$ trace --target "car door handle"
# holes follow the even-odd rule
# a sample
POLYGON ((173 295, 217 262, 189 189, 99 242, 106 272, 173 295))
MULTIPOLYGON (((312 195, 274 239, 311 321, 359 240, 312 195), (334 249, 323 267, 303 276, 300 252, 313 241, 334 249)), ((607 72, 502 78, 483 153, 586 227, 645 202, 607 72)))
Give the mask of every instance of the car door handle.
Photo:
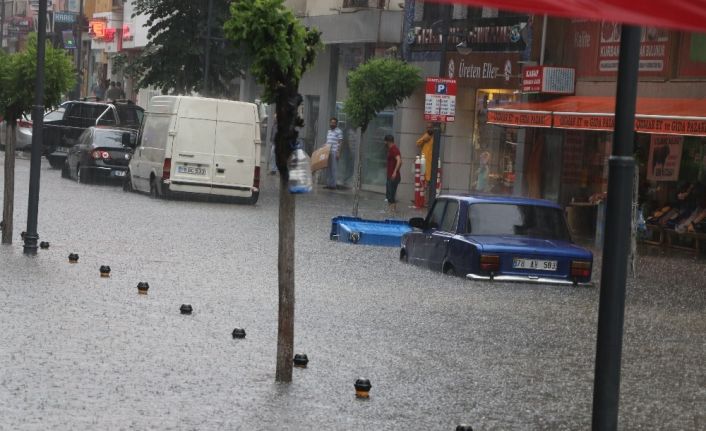
POLYGON ((237 161, 238 163, 242 163, 245 161, 242 159, 238 159, 237 161))
POLYGON ((185 154, 179 153, 179 156, 184 157, 193 158, 194 156, 195 155, 189 154, 185 154))
POLYGON ((225 169, 221 168, 217 168, 217 173, 219 174, 223 174, 225 173, 225 169))
POLYGON ((449 239, 446 239, 442 242, 446 243, 449 243, 449 239))

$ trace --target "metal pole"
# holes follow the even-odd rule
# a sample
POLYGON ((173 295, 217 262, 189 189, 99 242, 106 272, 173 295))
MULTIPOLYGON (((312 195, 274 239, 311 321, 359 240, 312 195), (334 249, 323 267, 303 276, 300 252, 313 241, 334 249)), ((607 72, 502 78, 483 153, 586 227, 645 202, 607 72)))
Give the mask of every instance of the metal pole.
POLYGON ((32 111, 32 118, 33 122, 30 173, 27 225, 23 251, 27 255, 36 255, 38 238, 37 229, 41 164, 43 132, 44 98, 44 71, 46 36, 47 0, 39 0, 37 48, 37 58, 34 105, 32 111))
MULTIPOLYGON (((434 123, 434 138, 432 150, 431 177, 428 186, 428 202, 430 206, 436 197, 436 187, 438 167, 440 154, 441 136, 440 123, 434 123)), ((446 76, 446 52, 448 48, 448 42, 449 28, 452 10, 452 5, 448 4, 442 4, 441 7, 442 20, 441 33, 442 38, 441 43, 441 48, 439 64, 439 77, 446 76)))
POLYGON ((4 32, 5 10, 5 0, 0 0, 0 50, 4 50, 3 46, 4 36, 4 32))
POLYGON ((633 177, 635 168, 634 153, 634 124, 637 89, 641 29, 639 27, 622 25, 615 114, 615 129, 612 155, 610 159, 605 231, 605 237, 612 240, 604 242, 602 264, 594 387, 592 429, 598 431, 617 430, 625 293, 628 259, 630 245, 633 177))
POLYGON ((544 14, 543 18, 542 33, 541 39, 540 56, 539 65, 544 65, 545 55, 546 44, 547 24, 548 18, 547 14, 544 14))
POLYGON ((211 38, 212 16, 213 0, 208 0, 207 21, 206 37, 205 48, 205 57, 203 91, 204 95, 208 93, 208 80, 209 72, 210 60, 211 44, 210 46, 211 38))
POLYGON ((77 18, 77 26, 78 30, 77 32, 78 38, 76 51, 77 57, 76 61, 77 77, 77 83, 75 91, 76 95, 76 99, 80 99, 81 95, 81 91, 83 83, 82 58, 82 28, 81 24, 84 11, 84 0, 80 0, 80 5, 79 14, 77 18))

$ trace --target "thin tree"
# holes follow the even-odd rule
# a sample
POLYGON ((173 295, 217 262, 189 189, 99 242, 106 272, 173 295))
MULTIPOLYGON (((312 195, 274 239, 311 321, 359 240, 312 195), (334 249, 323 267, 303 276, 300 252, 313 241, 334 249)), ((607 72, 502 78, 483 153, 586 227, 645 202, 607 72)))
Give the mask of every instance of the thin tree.
MULTIPOLYGON (((11 245, 13 232, 14 196, 15 144, 17 122, 25 112, 30 112, 34 101, 35 82, 37 58, 37 38, 35 33, 29 36, 27 47, 24 51, 0 58, 0 108, 10 131, 8 141, 5 148, 3 219, 2 243, 11 245)), ((62 95, 75 86, 76 80, 76 74, 73 62, 65 51, 53 48, 50 42, 47 42, 45 53, 45 104, 50 107, 58 105, 62 95)))
POLYGON ((231 3, 231 17, 225 24, 225 36, 239 45, 250 62, 250 72, 263 89, 262 101, 276 104, 277 128, 275 139, 276 163, 280 173, 278 270, 279 304, 276 382, 291 382, 294 335, 295 286, 294 279, 295 199, 288 191, 289 170, 287 162, 292 152, 292 144, 296 141, 298 134, 295 127, 303 125, 303 119, 297 115, 302 99, 297 90, 303 73, 313 64, 317 52, 321 46, 320 32, 305 28, 288 8, 284 7, 283 0, 237 0, 231 3))
POLYGON ((356 172, 354 200, 352 214, 357 217, 359 207, 362 171, 362 146, 365 141, 366 133, 369 124, 379 112, 387 108, 395 108, 421 85, 422 81, 419 68, 412 66, 401 60, 389 58, 373 58, 362 64, 348 75, 349 96, 344 102, 344 111, 347 117, 347 121, 354 127, 360 127, 361 131, 360 141, 356 153, 356 172))

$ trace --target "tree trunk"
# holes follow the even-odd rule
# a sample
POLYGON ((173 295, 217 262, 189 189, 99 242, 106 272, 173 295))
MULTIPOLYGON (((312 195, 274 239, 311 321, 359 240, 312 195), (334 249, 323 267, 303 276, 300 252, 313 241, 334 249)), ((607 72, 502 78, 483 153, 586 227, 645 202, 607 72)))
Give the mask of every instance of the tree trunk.
POLYGON ((277 355, 276 382, 287 383, 292 381, 292 364, 294 345, 295 282, 294 260, 295 220, 295 196, 288 192, 288 181, 284 176, 280 176, 279 209, 278 281, 279 293, 279 309, 277 355))
POLYGON ((16 128, 16 122, 8 123, 6 138, 4 169, 4 188, 3 211, 2 221, 4 222, 2 232, 2 244, 12 244, 13 232, 14 202, 14 186, 15 164, 15 150, 16 128))
POLYGON ((358 144, 356 152, 356 174, 354 190, 354 199, 352 213, 353 217, 358 217, 359 204, 362 181, 362 161, 363 153, 362 148, 365 142, 366 130, 362 128, 360 136, 360 141, 358 144))

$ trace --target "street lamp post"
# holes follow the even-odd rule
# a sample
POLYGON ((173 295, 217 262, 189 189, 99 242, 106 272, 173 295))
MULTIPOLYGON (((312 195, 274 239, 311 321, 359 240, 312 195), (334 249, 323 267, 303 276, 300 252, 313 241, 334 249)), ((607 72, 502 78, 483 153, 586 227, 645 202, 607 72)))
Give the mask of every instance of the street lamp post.
POLYGON ((37 57, 34 104, 32 111, 32 118, 33 122, 30 173, 27 225, 23 251, 27 255, 36 255, 38 237, 37 230, 39 195, 43 132, 44 98, 44 71, 46 34, 47 0, 39 0, 37 39, 37 57))
POLYGON ((82 61, 82 19, 84 11, 84 0, 80 0, 79 10, 79 14, 76 20, 77 35, 76 58, 76 63, 77 81, 75 91, 75 98, 78 99, 81 97, 81 89, 83 84, 82 61))

